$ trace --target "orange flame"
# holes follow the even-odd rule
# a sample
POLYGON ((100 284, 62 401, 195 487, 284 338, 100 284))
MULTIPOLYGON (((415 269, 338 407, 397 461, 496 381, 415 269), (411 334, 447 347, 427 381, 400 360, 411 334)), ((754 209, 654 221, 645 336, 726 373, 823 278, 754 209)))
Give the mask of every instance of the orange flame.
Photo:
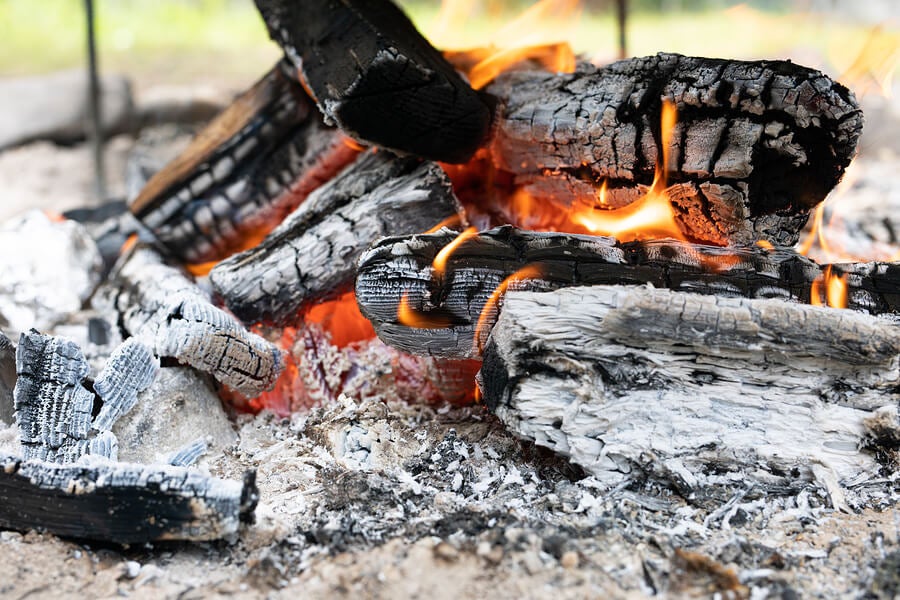
POLYGON ((499 303, 501 299, 511 285, 524 280, 533 279, 540 277, 542 273, 542 269, 540 265, 526 265, 526 266, 505 278, 492 293, 483 307, 478 319, 475 331, 475 350, 479 355, 483 349, 483 344, 482 340, 487 334, 488 322, 497 312, 499 303))
POLYGON ((462 218, 458 213, 444 219, 431 228, 426 231, 425 234, 430 234, 435 233, 439 231, 445 227, 450 227, 458 225, 462 222, 462 218))
POLYGON ((892 78, 900 56, 900 35, 886 31, 882 25, 878 25, 871 30, 862 48, 854 61, 838 79, 852 89, 859 96, 864 96, 874 88, 881 96, 890 97, 892 88, 892 78))
POLYGON ((411 306, 408 292, 404 292, 399 302, 397 316, 397 321, 401 324, 408 327, 419 329, 443 328, 448 327, 451 323, 450 319, 441 315, 430 315, 422 313, 411 306))
MULTIPOLYGON (((653 183, 647 193, 635 202, 616 210, 600 210, 580 211, 573 216, 573 221, 595 234, 612 236, 621 241, 668 238, 687 241, 676 220, 674 211, 666 191, 668 174, 670 170, 672 142, 673 133, 677 122, 675 105, 669 99, 664 99, 661 112, 661 148, 653 183)), ((600 199, 601 205, 605 200, 606 188, 601 188, 602 195, 600 199)))
POLYGON ((811 285, 810 296, 810 303, 815 306, 826 306, 834 308, 846 308, 848 305, 848 274, 839 275, 835 275, 830 265, 825 268, 822 276, 815 279, 811 285))
POLYGON ((370 339, 375 337, 375 331, 370 321, 360 312, 354 291, 350 291, 335 299, 314 305, 303 314, 303 322, 308 323, 317 323, 328 333, 332 344, 339 347, 344 347, 352 343, 370 339))
POLYGON ((481 89, 502 73, 514 65, 523 61, 530 60, 536 61, 546 70, 558 73, 570 73, 574 71, 576 66, 576 58, 570 46, 566 43, 561 43, 536 46, 515 47, 498 50, 486 58, 478 62, 468 73, 470 84, 474 89, 481 89))
POLYGON ((468 227, 453 240, 438 252, 433 261, 432 266, 435 277, 442 277, 446 269, 446 265, 449 258, 465 241, 478 234, 476 227, 468 227))

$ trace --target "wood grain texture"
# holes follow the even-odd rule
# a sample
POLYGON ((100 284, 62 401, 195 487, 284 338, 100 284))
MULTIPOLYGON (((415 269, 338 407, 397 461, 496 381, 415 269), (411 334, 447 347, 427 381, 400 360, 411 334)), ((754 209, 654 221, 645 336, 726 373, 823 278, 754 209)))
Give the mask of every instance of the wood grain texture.
POLYGON ((125 334, 137 337, 151 347, 158 356, 170 357, 210 375, 217 381, 251 398, 264 391, 271 388, 284 367, 282 351, 261 337, 249 331, 232 316, 211 304, 210 299, 185 273, 164 263, 161 256, 150 248, 138 246, 122 258, 107 281, 94 298, 97 306, 112 310, 119 315, 119 324, 125 334))
POLYGON ((836 185, 854 155, 864 119, 852 92, 820 72, 785 61, 737 61, 662 54, 620 61, 599 69, 583 63, 574 73, 558 75, 534 71, 505 73, 486 89, 500 101, 495 132, 489 148, 496 168, 513 174, 519 185, 538 186, 563 207, 585 201, 584 187, 595 189, 602 181, 608 182, 607 207, 629 204, 650 184, 665 149, 672 158, 667 179, 683 232, 693 241, 720 244, 747 245, 761 238, 780 246, 794 244, 810 210, 836 185), (661 148, 660 114, 663 98, 674 102, 679 119, 669 149, 661 148))
POLYGON ((845 509, 853 487, 878 478, 887 466, 879 462, 872 419, 898 403, 900 328, 891 320, 850 311, 787 303, 781 300, 713 297, 639 287, 597 286, 571 288, 548 293, 510 292, 485 352, 480 382, 486 404, 514 433, 567 456, 610 487, 630 478, 651 475, 667 479, 685 494, 700 486, 740 479, 766 489, 794 478, 818 483, 829 491, 834 505, 845 509))
POLYGON ((352 289, 359 257, 374 242, 388 235, 409 234, 425 231, 452 217, 464 220, 462 211, 445 174, 436 164, 412 158, 399 158, 383 151, 362 155, 338 176, 315 192, 257 247, 219 263, 210 273, 210 282, 231 311, 245 322, 262 322, 286 325, 296 322, 299 311, 304 304, 329 299, 352 289))
MULTIPOLYGON (((785 247, 770 252, 759 248, 722 248, 682 243, 669 240, 619 243, 611 238, 557 233, 530 232, 503 226, 469 238, 450 255, 444 275, 436 275, 433 265, 434 257, 458 235, 448 229, 438 233, 384 239, 361 256, 356 285, 357 300, 363 314, 371 320, 380 338, 389 344, 411 353, 459 358, 476 356, 496 318, 497 306, 488 306, 480 339, 476 340, 476 326, 486 304, 500 283, 527 266, 538 270, 540 274, 513 284, 509 288, 541 291, 580 285, 619 284, 650 284, 655 287, 729 297, 772 298, 809 303, 812 283, 823 278, 823 267, 785 247), (399 322, 397 309, 404 295, 416 313, 438 325, 414 327, 399 322)), ((847 275, 849 307, 874 314, 900 312, 900 267, 894 263, 833 265, 834 275, 847 275)))
POLYGON ((196 263, 220 259, 244 247, 247 241, 274 227, 313 190, 333 176, 355 157, 356 151, 348 146, 341 132, 325 125, 314 104, 293 76, 293 69, 283 60, 200 132, 187 149, 151 178, 131 205, 131 210, 156 236, 170 252, 187 262, 196 263))
POLYGON ((492 107, 461 78, 439 52, 425 40, 402 11, 389 0, 255 0, 271 37, 282 46, 327 119, 353 138, 367 144, 375 144, 398 152, 446 162, 464 162, 484 143, 490 127, 492 107))

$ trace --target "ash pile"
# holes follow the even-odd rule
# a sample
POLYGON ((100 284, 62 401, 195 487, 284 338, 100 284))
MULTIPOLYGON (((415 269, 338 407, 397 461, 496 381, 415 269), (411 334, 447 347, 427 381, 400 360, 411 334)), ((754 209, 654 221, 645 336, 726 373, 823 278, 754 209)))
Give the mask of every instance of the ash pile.
MULTIPOLYGON (((898 415, 900 271, 892 259, 847 261, 796 249, 805 225, 851 164, 862 130, 863 114, 851 90, 818 71, 783 61, 740 61, 662 54, 596 67, 572 56, 564 73, 546 64, 546 47, 482 81, 477 70, 485 52, 440 53, 392 2, 257 0, 257 7, 285 57, 163 164, 134 155, 129 208, 98 219, 82 210, 62 219, 34 211, 1 226, 0 243, 14 259, 0 263, 0 315, 9 338, 0 340, 0 418, 3 422, 0 524, 5 547, 18 550, 4 569, 24 569, 35 550, 56 557, 87 553, 98 585, 110 593, 334 594, 472 596, 508 589, 510 595, 719 595, 723 597, 783 597, 825 588, 889 598, 897 588, 898 415), (53 536, 119 544, 108 552, 53 536)), ((892 244, 892 211, 884 202, 848 229, 858 245, 892 244)), ((45 566, 64 592, 80 589, 76 566, 45 566)), ((11 574, 11 591, 28 592, 11 574)))

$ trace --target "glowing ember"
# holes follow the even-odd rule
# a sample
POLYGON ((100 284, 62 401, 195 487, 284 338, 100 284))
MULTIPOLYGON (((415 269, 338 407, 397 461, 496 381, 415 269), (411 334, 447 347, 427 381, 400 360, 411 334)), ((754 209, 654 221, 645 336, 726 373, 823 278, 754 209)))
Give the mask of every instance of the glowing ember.
POLYGON ((138 234, 134 233, 129 236, 123 244, 119 252, 120 255, 124 255, 137 245, 139 239, 138 234))
POLYGON ((450 319, 444 316, 423 314, 411 306, 408 296, 408 291, 402 295, 398 306, 397 319, 399 323, 405 326, 420 329, 446 328, 451 324, 450 319))
MULTIPOLYGON (((661 114, 661 158, 658 162, 653 182, 647 194, 636 201, 622 208, 611 210, 590 210, 580 211, 573 215, 573 221, 593 234, 613 236, 620 241, 626 241, 667 238, 687 241, 676 220, 674 211, 666 191, 669 168, 671 158, 672 136, 676 123, 676 110, 674 104, 668 100, 663 100, 661 114)), ((601 187, 599 199, 602 205, 605 200, 605 188, 601 187)))
POLYGON ((435 257, 432 264, 435 277, 443 276, 446 269, 446 263, 449 258, 466 240, 476 235, 478 230, 474 227, 469 227, 461 233, 451 242, 440 251, 435 257))
POLYGON ((483 338, 486 338, 488 321, 491 317, 497 313, 499 302, 510 286, 521 281, 540 277, 542 273, 542 268, 538 265, 527 265, 504 279, 500 284, 492 293, 483 307, 478 319, 474 336, 477 354, 480 354, 483 348, 483 338))
POLYGON ((342 348, 352 343, 367 340, 375 337, 375 331, 370 321, 363 316, 359 310, 354 292, 350 291, 336 299, 317 304, 308 309, 303 316, 304 323, 314 323, 320 325, 322 330, 330 336, 330 341, 333 345, 342 348))

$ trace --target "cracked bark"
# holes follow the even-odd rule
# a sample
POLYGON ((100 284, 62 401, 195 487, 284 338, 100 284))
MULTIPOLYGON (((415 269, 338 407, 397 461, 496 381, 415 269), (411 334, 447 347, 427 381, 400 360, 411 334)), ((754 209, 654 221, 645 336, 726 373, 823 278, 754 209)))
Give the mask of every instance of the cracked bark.
POLYGON ((312 192, 350 162, 356 154, 339 131, 325 125, 310 99, 293 77, 293 69, 283 60, 200 132, 186 150, 150 179, 131 205, 131 210, 155 235, 172 254, 189 263, 218 260, 242 248, 249 238, 258 237, 260 232, 271 229, 312 192))
POLYGON ((662 99, 672 100, 679 116, 670 148, 669 192, 684 234, 692 241, 746 246, 761 238, 782 246, 795 243, 812 207, 822 200, 841 178, 855 151, 864 118, 852 93, 820 72, 784 61, 738 61, 661 54, 617 62, 602 68, 582 64, 574 74, 557 75, 534 71, 506 73, 486 89, 500 101, 490 152, 495 168, 513 174, 516 184, 533 189, 538 197, 548 197, 564 211, 580 204, 592 209, 600 181, 607 181, 606 207, 612 208, 632 203, 652 182, 661 155, 660 114, 662 99))
POLYGON ((399 158, 383 152, 363 154, 337 177, 315 192, 257 247, 222 262, 210 272, 210 282, 231 311, 245 322, 263 322, 282 325, 295 324, 303 304, 329 299, 352 289, 359 257, 374 242, 387 235, 410 234, 428 230, 450 218, 464 219, 461 208, 443 171, 436 164, 412 158, 399 158))
POLYGON ((180 270, 166 265, 154 250, 138 246, 122 258, 107 282, 99 290, 94 301, 97 306, 114 310, 119 316, 119 324, 124 333, 145 341, 160 357, 171 357, 213 377, 217 381, 249 397, 254 397, 273 386, 284 366, 281 350, 261 337, 249 331, 232 316, 212 305, 208 296, 180 270))
POLYGON ((896 438, 900 423, 897 416, 900 332, 894 321, 857 312, 794 304, 779 300, 710 297, 665 290, 620 286, 576 287, 548 293, 513 292, 508 295, 486 349, 479 379, 486 404, 515 434, 563 454, 611 487, 631 478, 653 475, 669 481, 683 493, 739 478, 766 489, 812 481, 827 489, 836 507, 845 508, 866 485, 894 467, 878 462, 895 449, 878 447, 886 422, 896 438))
MULTIPOLYGON (((759 248, 723 248, 688 244, 669 240, 619 243, 611 238, 557 233, 527 232, 507 226, 480 233, 464 242, 450 255, 444 275, 436 275, 432 264, 437 253, 458 235, 448 230, 432 234, 390 238, 381 241, 361 256, 355 291, 361 311, 372 322, 379 337, 388 344, 411 353, 458 358, 478 356, 498 311, 496 306, 483 309, 502 281, 526 267, 538 269, 539 275, 511 284, 510 288, 540 291, 580 285, 621 284, 650 284, 656 287, 713 295, 756 298, 767 297, 809 303, 812 283, 821 279, 825 268, 785 247, 769 252, 759 248), (397 310, 403 297, 424 322, 418 327, 401 324, 397 310), (476 325, 483 310, 485 323, 476 343, 476 325)), ((900 312, 900 271, 895 263, 863 263, 832 266, 835 277, 847 274, 849 308, 877 314, 900 312)))
POLYGON ((464 162, 482 145, 489 131, 492 109, 482 96, 475 92, 419 33, 403 12, 391 0, 308 0, 302 3, 289 0, 256 0, 256 5, 265 20, 271 37, 281 45, 328 120, 359 141, 430 159, 451 162, 464 162))

